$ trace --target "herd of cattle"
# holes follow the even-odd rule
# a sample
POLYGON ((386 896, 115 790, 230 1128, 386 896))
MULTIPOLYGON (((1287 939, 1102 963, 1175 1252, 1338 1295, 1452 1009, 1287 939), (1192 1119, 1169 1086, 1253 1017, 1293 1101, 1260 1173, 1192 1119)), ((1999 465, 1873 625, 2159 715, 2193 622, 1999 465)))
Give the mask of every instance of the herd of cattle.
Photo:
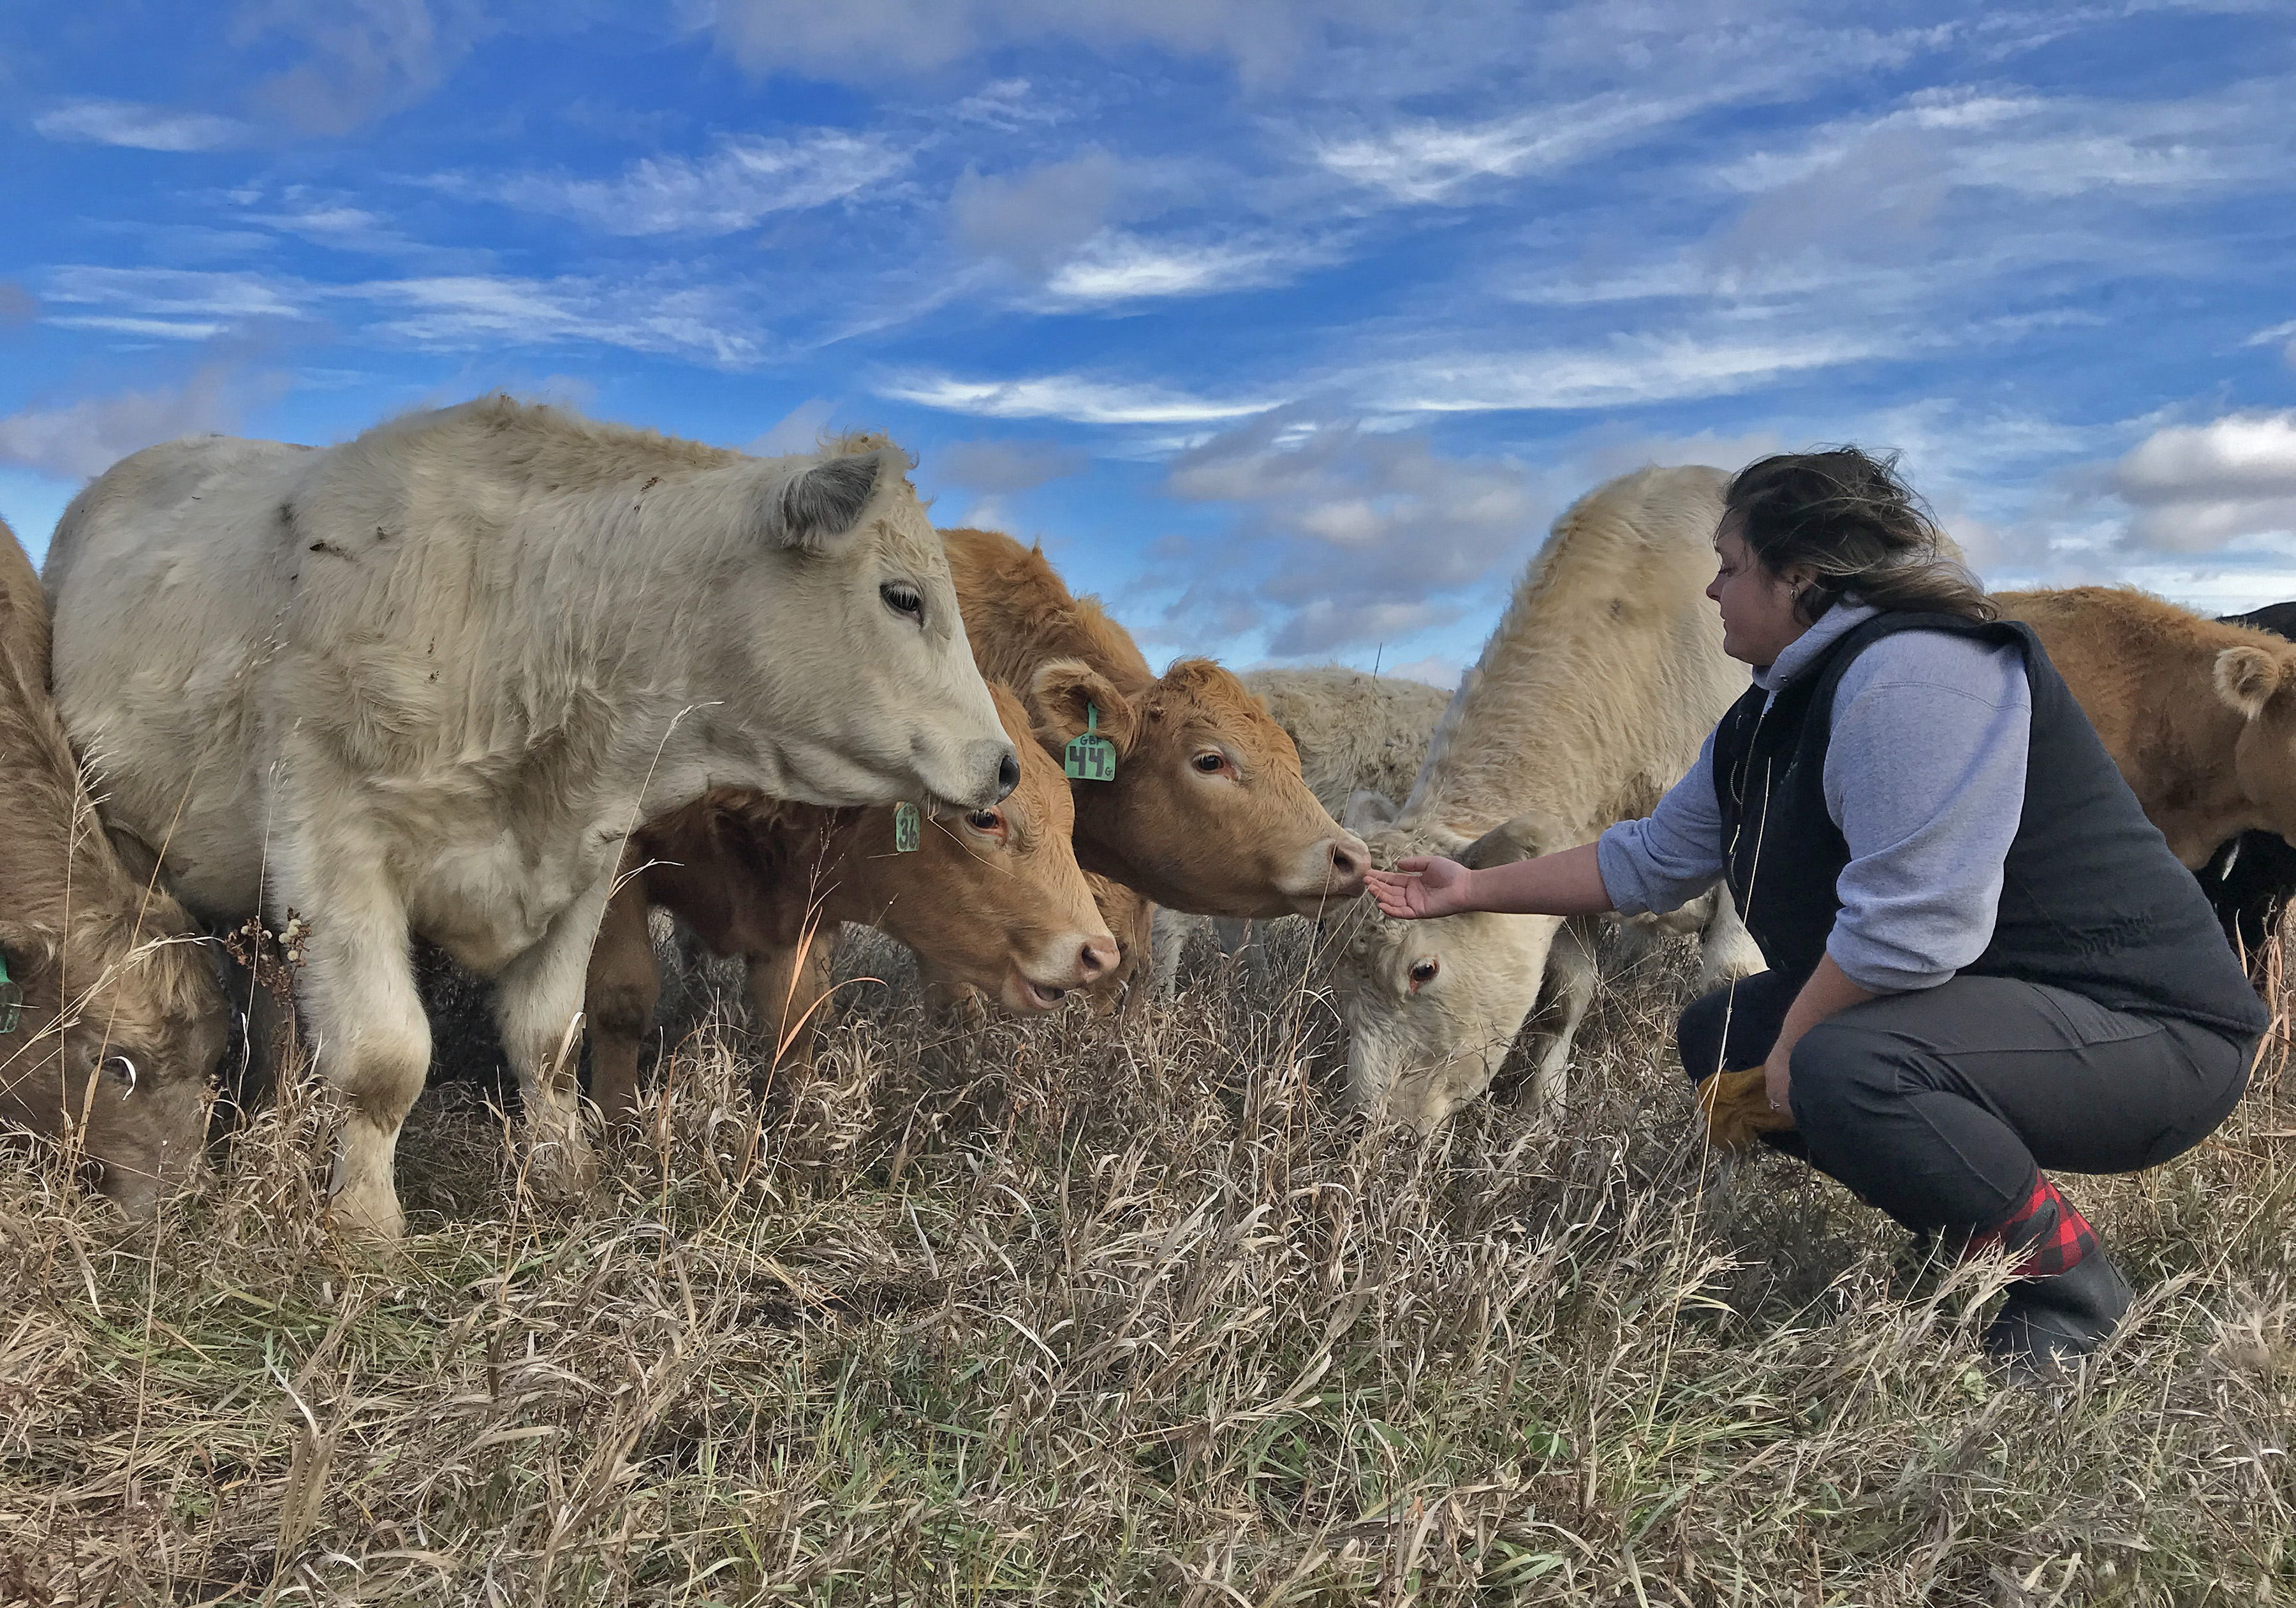
MULTIPOLYGON (((745 959, 759 1026, 785 1054, 807 1055, 840 923, 875 924, 913 949, 936 997, 985 994, 1015 1013, 1141 997, 1168 980, 1181 918, 1213 917, 1230 949, 1258 918, 1324 917, 1328 983, 1349 1030, 1347 1099, 1426 1128, 1484 1092, 1543 995, 1555 1006, 1529 1085, 1537 1100, 1560 1097, 1574 1028, 1598 983, 1595 923, 1483 914, 1398 924, 1359 896, 1365 867, 1431 850, 1481 866, 1578 843, 1653 806, 1746 682, 1704 595, 1726 476, 1713 468, 1645 469, 1595 489, 1561 518, 1456 694, 1340 669, 1234 673, 1200 658, 1154 673, 1124 628, 1007 536, 933 528, 890 442, 857 436, 806 456, 760 459, 498 398, 398 419, 329 450, 208 436, 126 458, 73 501, 37 578, 12 536, 0 549, 0 768, 15 845, 0 883, 0 1123, 67 1146, 130 1211, 145 1212, 203 1153, 206 1095, 229 1038, 229 997, 258 1013, 245 1041, 265 1046, 264 994, 220 967, 211 934, 298 914, 295 1008, 321 1072, 343 1095, 331 1213, 348 1232, 401 1233, 393 1152, 432 1056, 409 948, 420 938, 497 982, 496 1029, 518 1078, 529 1173, 578 1190, 592 1164, 570 1051, 584 1026, 609 1131, 639 1109, 641 1054, 660 989, 648 913, 667 908, 711 949, 745 959)), ((2038 632, 2170 847, 2255 923, 2296 832, 2296 647, 2266 628, 2208 620, 2131 591, 2079 588, 1998 598, 2038 632)), ((1721 893, 1626 933, 1697 931, 1707 980, 1759 970, 1761 960, 1721 893)))

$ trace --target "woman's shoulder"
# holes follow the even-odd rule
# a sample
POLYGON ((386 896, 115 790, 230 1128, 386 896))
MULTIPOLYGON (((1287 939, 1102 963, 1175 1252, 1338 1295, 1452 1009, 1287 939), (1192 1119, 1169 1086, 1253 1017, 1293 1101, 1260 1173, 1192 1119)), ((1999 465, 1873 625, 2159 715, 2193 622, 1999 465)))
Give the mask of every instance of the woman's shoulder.
POLYGON ((1837 688, 1833 707, 1839 710, 1865 693, 1890 687, 1919 687, 1954 692, 1996 704, 2030 703, 2023 649, 2013 634, 1969 632, 1948 628, 1914 627, 1893 630, 1868 644, 1844 671, 1837 688))

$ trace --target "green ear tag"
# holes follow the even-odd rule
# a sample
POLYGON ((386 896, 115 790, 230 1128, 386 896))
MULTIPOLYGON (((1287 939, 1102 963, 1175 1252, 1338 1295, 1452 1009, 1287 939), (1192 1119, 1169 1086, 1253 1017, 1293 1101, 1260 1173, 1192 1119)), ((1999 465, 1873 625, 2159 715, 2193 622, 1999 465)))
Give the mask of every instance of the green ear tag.
POLYGON ((0 956, 0 1033, 14 1032, 20 1025, 23 1001, 21 987, 9 978, 4 957, 0 956))
POLYGON ((894 813, 894 841, 896 851, 905 853, 917 851, 921 844, 921 814, 914 803, 903 801, 896 804, 894 813))
POLYGON ((1096 734, 1096 707, 1087 702, 1087 732, 1070 740, 1065 750, 1064 772, 1071 779, 1098 782, 1111 782, 1116 775, 1116 754, 1112 742, 1096 734))

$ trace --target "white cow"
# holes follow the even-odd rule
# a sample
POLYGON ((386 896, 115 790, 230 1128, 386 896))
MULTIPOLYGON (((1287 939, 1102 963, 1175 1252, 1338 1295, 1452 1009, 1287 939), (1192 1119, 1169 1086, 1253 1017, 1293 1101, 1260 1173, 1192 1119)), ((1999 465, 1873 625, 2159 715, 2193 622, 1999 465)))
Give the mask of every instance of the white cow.
POLYGON ((412 933, 499 980, 502 1040, 521 1079, 536 1168, 547 1182, 578 1185, 588 1161, 562 1048, 581 1008, 586 963, 627 834, 718 785, 832 806, 932 798, 979 808, 1011 790, 1018 763, 971 656, 941 546, 890 445, 865 439, 823 455, 761 459, 496 398, 396 420, 330 450, 212 437, 183 439, 127 458, 79 495, 58 528, 44 575, 54 608, 54 683, 67 726, 97 766, 119 822, 160 849, 184 901, 212 918, 299 909, 310 923, 301 1005, 324 1070, 348 1097, 332 1212, 343 1227, 393 1236, 404 1228, 391 1174, 397 1133, 422 1082, 430 1046, 407 955, 412 933))
MULTIPOLYGON (((1565 513, 1526 571, 1502 620, 1446 711, 1413 790, 1400 809, 1374 793, 1359 794, 1346 816, 1383 867, 1412 854, 1441 853, 1478 867, 1586 843, 1613 822, 1644 815, 1694 760, 1706 734, 1747 685, 1746 668, 1724 655, 1718 614, 1702 595, 1716 563, 1711 545, 1727 477, 1718 469, 1645 469, 1598 488, 1565 513)), ((1351 1101, 1429 1129, 1486 1088, 1535 1003, 1562 923, 1557 918, 1473 913, 1414 923, 1388 921, 1367 896, 1358 901, 1335 956, 1335 990, 1350 1030, 1349 1094, 1351 1101)), ((1567 961, 1566 991, 1587 989, 1592 971, 1583 944, 1567 961)), ((1550 1058, 1532 1092, 1542 1102, 1560 1097, 1558 1070, 1550 1058)))

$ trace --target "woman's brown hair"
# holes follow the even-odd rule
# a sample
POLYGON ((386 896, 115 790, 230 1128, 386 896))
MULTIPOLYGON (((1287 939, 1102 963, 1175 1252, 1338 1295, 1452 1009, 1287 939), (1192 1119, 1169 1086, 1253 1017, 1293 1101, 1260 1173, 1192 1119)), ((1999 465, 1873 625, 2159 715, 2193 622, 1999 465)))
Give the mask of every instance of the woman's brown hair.
POLYGON ((1946 613, 1984 621, 1997 613, 1976 578, 1953 554, 1932 518, 1896 472, 1897 454, 1875 456, 1851 446, 1820 451, 1772 455, 1751 464, 1734 476, 1725 495, 1726 516, 1751 554, 1773 575, 1806 565, 1816 578, 1796 601, 1797 615, 1812 624, 1846 593, 1878 609, 1946 613))

